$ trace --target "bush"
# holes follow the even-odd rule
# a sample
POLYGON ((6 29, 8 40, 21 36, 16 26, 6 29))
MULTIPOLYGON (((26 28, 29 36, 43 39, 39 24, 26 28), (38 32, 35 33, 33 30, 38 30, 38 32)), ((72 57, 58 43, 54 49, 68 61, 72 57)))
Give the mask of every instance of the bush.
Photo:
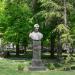
POLYGON ((48 69, 53 70, 55 69, 55 67, 53 63, 48 63, 50 64, 47 64, 48 69))
POLYGON ((67 70, 65 71, 70 70, 71 70, 71 58, 69 54, 64 61, 64 70, 67 70))
POLYGON ((56 63, 54 64, 56 68, 59 68, 63 66, 63 64, 61 63, 56 63))
POLYGON ((23 71, 24 69, 24 64, 18 64, 18 71, 23 71))

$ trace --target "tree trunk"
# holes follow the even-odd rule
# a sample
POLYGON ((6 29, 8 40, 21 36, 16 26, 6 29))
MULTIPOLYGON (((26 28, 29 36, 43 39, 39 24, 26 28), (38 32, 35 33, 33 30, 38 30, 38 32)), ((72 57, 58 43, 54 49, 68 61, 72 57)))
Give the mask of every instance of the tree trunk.
POLYGON ((17 43, 16 46, 16 56, 19 56, 19 43, 17 43))
POLYGON ((61 34, 62 33, 58 32, 58 47, 57 54, 59 61, 61 59, 62 53, 62 49, 61 38, 61 34))
POLYGON ((37 3, 38 0, 32 0, 32 6, 33 14, 35 14, 36 13, 37 3))
MULTIPOLYGON (((37 0, 32 0, 32 11, 34 16, 37 12, 39 10, 37 8, 39 7, 37 2, 39 1, 37 0)), ((38 23, 38 21, 37 17, 34 17, 35 24, 36 23, 38 23)))
POLYGON ((24 45, 24 53, 28 52, 26 50, 27 45, 24 45))
POLYGON ((54 57, 54 46, 55 40, 53 36, 52 35, 51 33, 51 52, 50 50, 51 54, 51 57, 54 57))
POLYGON ((66 0, 64 0, 64 24, 66 27, 67 23, 67 15, 66 4, 66 0))

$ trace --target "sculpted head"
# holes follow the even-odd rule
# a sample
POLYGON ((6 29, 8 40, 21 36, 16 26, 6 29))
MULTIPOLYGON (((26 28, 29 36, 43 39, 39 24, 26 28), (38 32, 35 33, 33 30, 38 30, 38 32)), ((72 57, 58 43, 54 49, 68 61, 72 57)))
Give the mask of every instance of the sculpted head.
POLYGON ((34 31, 37 32, 39 31, 39 24, 35 24, 34 27, 34 31))

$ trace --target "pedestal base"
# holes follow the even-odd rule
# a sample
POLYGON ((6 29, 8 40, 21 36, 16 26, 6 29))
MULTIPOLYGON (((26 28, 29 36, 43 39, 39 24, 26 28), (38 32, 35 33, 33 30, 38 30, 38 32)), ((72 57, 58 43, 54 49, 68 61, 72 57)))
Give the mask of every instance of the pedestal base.
POLYGON ((43 70, 41 71, 45 70, 46 70, 46 69, 43 64, 41 60, 34 59, 33 58, 32 63, 29 67, 29 70, 32 71, 38 71, 43 70))
POLYGON ((42 71, 47 69, 43 66, 38 66, 40 67, 36 66, 30 66, 29 69, 31 71, 42 71))

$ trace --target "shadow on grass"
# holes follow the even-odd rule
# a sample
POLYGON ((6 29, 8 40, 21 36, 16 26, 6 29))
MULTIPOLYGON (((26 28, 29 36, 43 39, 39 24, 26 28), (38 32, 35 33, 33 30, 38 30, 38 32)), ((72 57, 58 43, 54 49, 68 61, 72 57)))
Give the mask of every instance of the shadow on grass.
MULTIPOLYGON (((8 59, 12 59, 13 61, 13 59, 18 60, 16 59, 25 60, 23 59, 27 60, 31 60, 33 55, 33 54, 32 50, 28 50, 24 53, 19 54, 19 56, 16 56, 16 53, 10 53, 10 57, 9 55, 8 59)), ((55 54, 56 55, 52 58, 51 56, 50 58, 50 53, 48 52, 44 52, 46 53, 41 53, 41 58, 44 59, 50 59, 48 60, 52 59, 50 60, 56 60, 57 59, 57 55, 55 54)), ((64 57, 66 57, 66 55, 61 56, 64 57)))
MULTIPOLYGON (((56 53, 55 55, 52 59, 50 56, 50 53, 46 52, 45 53, 41 53, 41 59, 42 59, 44 64, 47 64, 52 63, 56 66, 54 67, 59 67, 63 65, 60 64, 56 64, 59 63, 57 57, 56 53)), ((32 50, 27 50, 27 52, 23 54, 21 54, 18 56, 14 55, 16 54, 12 55, 11 53, 10 57, 9 57, 5 59, 16 60, 21 60, 25 61, 23 60, 31 61, 32 59, 33 54, 32 50)), ((63 54, 62 57, 64 58, 68 55, 65 54, 63 54)))
POLYGON ((32 58, 32 51, 27 51, 27 52, 23 54, 19 54, 19 56, 16 56, 16 53, 12 54, 7 58, 5 59, 17 60, 31 60, 32 58))

